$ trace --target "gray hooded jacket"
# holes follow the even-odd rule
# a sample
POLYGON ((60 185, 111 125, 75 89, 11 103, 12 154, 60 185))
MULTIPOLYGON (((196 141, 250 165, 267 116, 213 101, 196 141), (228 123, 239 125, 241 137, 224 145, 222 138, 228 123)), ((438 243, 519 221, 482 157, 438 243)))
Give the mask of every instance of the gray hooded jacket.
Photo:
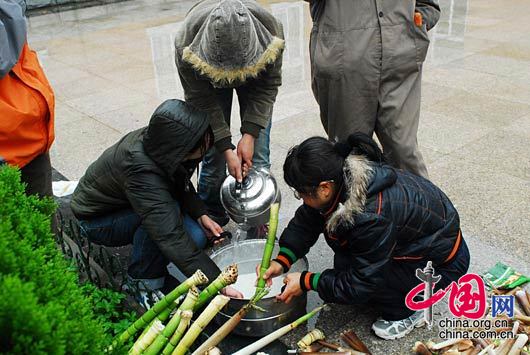
POLYGON ((18 61, 23 47, 26 41, 26 30, 25 11, 26 9, 25 2, 20 0, 0 0, 0 79, 6 75, 18 61))
POLYGON ((215 138, 215 145, 220 152, 232 147, 230 129, 224 118, 222 109, 218 103, 216 90, 220 88, 236 88, 241 106, 246 108, 242 115, 241 132, 258 136, 259 130, 267 126, 281 81, 282 52, 284 47, 283 30, 280 22, 254 0, 203 0, 194 6, 188 13, 182 26, 175 39, 175 60, 184 90, 186 102, 208 113, 215 138))

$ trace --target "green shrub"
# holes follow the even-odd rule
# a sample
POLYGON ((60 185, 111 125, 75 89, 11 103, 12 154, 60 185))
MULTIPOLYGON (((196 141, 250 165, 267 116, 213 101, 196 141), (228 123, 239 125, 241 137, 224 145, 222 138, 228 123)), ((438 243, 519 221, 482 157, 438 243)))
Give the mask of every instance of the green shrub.
POLYGON ((117 292, 106 288, 99 288, 94 285, 89 283, 85 283, 81 287, 85 295, 90 299, 92 311, 102 326, 104 331, 109 337, 109 344, 112 338, 124 332, 138 317, 135 311, 127 311, 124 303, 126 296, 122 293, 117 292))
POLYGON ((8 167, 0 167, 0 325, 0 352, 32 354, 99 354, 109 342, 109 338, 93 312, 90 298, 85 297, 83 290, 79 287, 77 274, 70 269, 69 264, 57 248, 50 227, 50 217, 56 207, 51 199, 40 200, 33 196, 29 197, 25 195, 18 170, 8 167))

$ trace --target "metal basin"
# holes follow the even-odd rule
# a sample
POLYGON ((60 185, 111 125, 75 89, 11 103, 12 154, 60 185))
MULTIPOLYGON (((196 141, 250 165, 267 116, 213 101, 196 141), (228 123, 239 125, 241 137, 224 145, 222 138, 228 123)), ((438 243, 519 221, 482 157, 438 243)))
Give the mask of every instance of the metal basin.
MULTIPOLYGON (((245 336, 260 337, 264 336, 281 327, 290 323, 306 313, 306 292, 303 295, 293 299, 289 305, 280 302, 276 302, 275 298, 276 294, 270 294, 257 304, 268 311, 266 313, 255 310, 251 310, 235 329, 234 333, 245 336)), ((240 275, 254 273, 256 267, 261 261, 266 240, 260 239, 255 239, 239 242, 239 251, 235 252, 233 244, 228 245, 213 252, 210 256, 215 263, 222 269, 233 262, 236 256, 240 275)), ((216 322, 220 325, 227 321, 232 315, 241 309, 248 301, 243 299, 231 299, 227 305, 215 318, 216 322)), ((292 267, 290 272, 301 272, 308 269, 308 263, 306 257, 297 261, 292 267)), ((273 252, 273 256, 277 255, 279 248, 277 243, 273 252)))

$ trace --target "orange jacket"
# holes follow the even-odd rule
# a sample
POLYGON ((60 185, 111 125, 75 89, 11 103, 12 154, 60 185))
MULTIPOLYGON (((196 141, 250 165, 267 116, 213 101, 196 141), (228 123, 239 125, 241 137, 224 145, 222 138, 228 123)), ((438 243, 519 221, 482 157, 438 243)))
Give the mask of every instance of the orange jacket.
POLYGON ((55 101, 53 91, 38 61, 37 55, 26 43, 18 61, 9 74, 0 79, 0 157, 4 158, 9 164, 23 167, 39 155, 48 151, 54 139, 54 111, 55 101))

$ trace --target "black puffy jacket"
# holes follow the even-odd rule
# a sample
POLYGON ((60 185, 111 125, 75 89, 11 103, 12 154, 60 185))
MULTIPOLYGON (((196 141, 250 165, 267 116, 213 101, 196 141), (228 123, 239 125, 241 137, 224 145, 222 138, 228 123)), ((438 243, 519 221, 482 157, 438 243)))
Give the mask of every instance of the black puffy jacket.
POLYGON ((332 207, 325 214, 305 205, 299 207, 280 239, 280 252, 276 260, 288 268, 295 261, 305 255, 323 232, 328 244, 335 253, 335 268, 318 273, 304 273, 301 281, 303 290, 316 289, 325 302, 351 304, 365 301, 384 284, 385 270, 395 262, 431 260, 434 266, 440 265, 450 260, 456 252, 462 240, 458 213, 446 195, 429 181, 419 176, 384 165, 371 163, 361 156, 351 155, 345 161, 345 181, 332 207))
POLYGON ((178 201, 182 211, 195 219, 206 214, 206 210, 189 179, 191 174, 180 164, 207 129, 208 125, 207 115, 178 100, 167 100, 156 109, 147 127, 131 132, 105 151, 86 171, 73 195, 71 208, 78 219, 89 219, 125 209, 131 208, 142 217, 142 225, 168 260, 174 263, 185 275, 189 276, 198 269, 202 270, 211 281, 220 273, 217 266, 202 250, 198 249, 184 230, 182 215, 175 214, 175 205, 178 201))

